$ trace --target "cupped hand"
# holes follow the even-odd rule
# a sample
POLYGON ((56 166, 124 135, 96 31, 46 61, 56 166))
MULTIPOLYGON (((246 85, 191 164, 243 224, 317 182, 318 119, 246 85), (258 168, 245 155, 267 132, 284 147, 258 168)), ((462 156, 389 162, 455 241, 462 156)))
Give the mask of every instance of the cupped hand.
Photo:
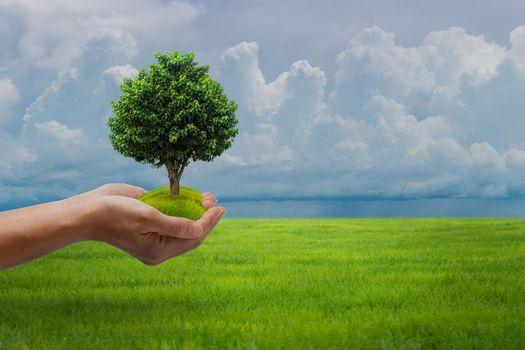
POLYGON ((140 195, 140 191, 133 187, 118 186, 113 188, 106 188, 105 191, 112 190, 120 194, 104 194, 85 202, 95 206, 93 213, 86 221, 85 232, 86 238, 106 242, 126 252, 148 265, 156 265, 168 259, 182 254, 199 246, 215 226, 226 211, 224 208, 214 207, 217 200, 214 195, 208 192, 203 193, 203 206, 208 209, 199 220, 194 221, 184 218, 168 216, 154 208, 134 198, 131 194, 140 195), (126 197, 123 192, 131 195, 126 197))
POLYGON ((107 242, 137 258, 148 265, 156 265, 170 258, 184 253, 197 247, 211 231, 225 213, 225 209, 214 206, 217 200, 211 193, 204 192, 202 204, 207 210, 199 220, 194 221, 182 218, 168 216, 135 198, 146 192, 142 188, 125 184, 108 184, 91 191, 61 200, 7 211, 0 212, 0 270, 12 267, 50 253, 65 246, 84 240, 97 240, 107 242))

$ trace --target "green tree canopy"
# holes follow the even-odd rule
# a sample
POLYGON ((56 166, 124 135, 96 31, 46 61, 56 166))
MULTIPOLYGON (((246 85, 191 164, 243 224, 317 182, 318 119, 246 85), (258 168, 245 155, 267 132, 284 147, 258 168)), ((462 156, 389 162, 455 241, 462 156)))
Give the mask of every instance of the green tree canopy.
POLYGON ((179 194, 180 177, 190 161, 211 161, 229 148, 238 132, 236 115, 237 104, 226 96, 221 85, 209 76, 209 66, 199 65, 194 60, 194 52, 184 53, 174 52, 156 53, 157 63, 150 65, 148 70, 141 69, 135 79, 125 78, 120 85, 121 94, 119 100, 111 102, 114 115, 109 118, 110 138, 113 147, 124 156, 131 157, 142 163, 148 163, 155 167, 167 166, 171 191, 174 196, 179 194))

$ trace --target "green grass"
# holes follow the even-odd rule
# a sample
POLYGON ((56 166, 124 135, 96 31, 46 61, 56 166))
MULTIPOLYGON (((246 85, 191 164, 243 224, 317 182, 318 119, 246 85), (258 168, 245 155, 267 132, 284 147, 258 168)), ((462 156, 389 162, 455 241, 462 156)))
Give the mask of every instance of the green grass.
POLYGON ((147 267, 111 247, 94 243, 82 243, 57 252, 43 259, 0 273, 0 349, 112 349, 166 349, 170 348, 249 349, 525 349, 525 220, 381 219, 290 219, 278 220, 226 219, 199 249, 157 267, 147 267))
POLYGON ((199 219, 205 211, 205 209, 202 205, 202 197, 201 193, 194 189, 189 187, 180 187, 180 195, 177 197, 173 197, 168 186, 163 186, 148 192, 138 198, 140 200, 156 208, 165 214, 173 216, 184 217, 194 220, 199 219))

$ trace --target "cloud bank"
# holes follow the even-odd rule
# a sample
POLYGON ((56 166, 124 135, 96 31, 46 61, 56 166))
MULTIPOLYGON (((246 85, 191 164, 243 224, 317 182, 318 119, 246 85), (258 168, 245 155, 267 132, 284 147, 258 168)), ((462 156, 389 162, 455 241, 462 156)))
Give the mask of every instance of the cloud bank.
MULTIPOLYGON (((395 34, 376 27, 368 27, 342 45, 340 53, 334 57, 335 74, 328 74, 305 59, 294 62, 271 82, 266 78, 259 61, 261 47, 255 42, 243 42, 223 50, 216 76, 224 85, 229 96, 237 101, 240 134, 231 150, 214 162, 190 165, 183 182, 229 197, 269 197, 342 196, 362 198, 497 197, 520 197, 525 195, 525 99, 525 27, 517 27, 510 33, 507 44, 498 44, 468 33, 460 26, 429 33, 418 46, 406 47, 396 42, 395 34)), ((0 203, 4 205, 66 196, 104 183, 121 181, 152 187, 167 181, 163 170, 155 170, 120 156, 109 145, 106 121, 110 113, 110 101, 118 96, 118 84, 122 78, 135 76, 138 68, 152 62, 152 51, 173 49, 193 40, 197 21, 207 9, 183 2, 157 3, 136 0, 131 7, 118 2, 91 1, 89 6, 76 3, 51 2, 41 6, 32 2, 0 1, 0 17, 10 40, 4 40, 0 60, 0 203)))
POLYGON ((245 175, 246 180, 258 184, 249 191, 256 196, 270 192, 276 195, 299 196, 342 196, 400 198, 450 197, 500 197, 521 196, 525 194, 525 180, 522 175, 525 168, 525 103, 522 98, 525 86, 525 27, 518 27, 510 33, 509 46, 505 47, 487 41, 481 36, 473 36, 458 27, 428 34, 419 47, 404 47, 396 44, 394 35, 375 26, 362 30, 336 58, 337 67, 333 88, 327 89, 327 79, 321 68, 312 66, 306 61, 295 62, 272 82, 266 82, 258 63, 258 44, 244 42, 226 51, 223 57, 222 78, 233 97, 242 102, 240 116, 243 133, 231 152, 223 160, 245 175))

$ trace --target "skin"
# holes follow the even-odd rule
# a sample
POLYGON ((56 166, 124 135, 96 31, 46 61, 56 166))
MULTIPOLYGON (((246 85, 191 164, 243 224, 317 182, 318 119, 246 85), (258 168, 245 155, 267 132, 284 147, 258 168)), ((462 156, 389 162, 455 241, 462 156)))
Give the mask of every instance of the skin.
POLYGON ((214 206, 217 200, 210 192, 203 192, 203 206, 208 209, 198 221, 164 215, 156 209, 136 199, 146 191, 142 188, 125 184, 107 184, 91 191, 57 201, 4 212, 0 212, 0 269, 6 269, 34 259, 73 243, 89 240, 106 242, 122 250, 148 265, 155 265, 182 254, 199 246, 226 212, 224 208, 214 206))

